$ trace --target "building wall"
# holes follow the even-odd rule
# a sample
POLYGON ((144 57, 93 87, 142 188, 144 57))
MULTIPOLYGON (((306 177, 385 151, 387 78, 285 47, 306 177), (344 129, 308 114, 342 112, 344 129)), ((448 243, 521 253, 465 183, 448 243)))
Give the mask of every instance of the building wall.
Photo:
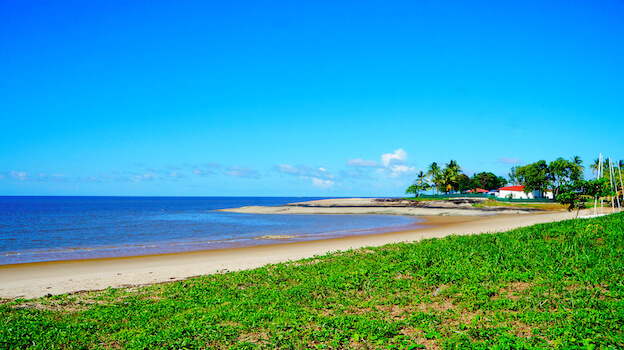
POLYGON ((499 198, 508 198, 511 193, 513 197, 513 199, 530 199, 534 198, 533 193, 529 193, 528 195, 522 191, 518 191, 500 190, 499 194, 498 195, 499 198))
MULTIPOLYGON (((514 200, 515 199, 528 199, 539 198, 539 194, 538 191, 534 191, 528 194, 527 194, 522 191, 518 191, 500 190, 500 191, 497 197, 502 198, 508 198, 509 194, 512 194, 514 200)), ((553 193, 549 191, 550 192, 545 192, 544 197, 545 198, 553 199, 553 193)))

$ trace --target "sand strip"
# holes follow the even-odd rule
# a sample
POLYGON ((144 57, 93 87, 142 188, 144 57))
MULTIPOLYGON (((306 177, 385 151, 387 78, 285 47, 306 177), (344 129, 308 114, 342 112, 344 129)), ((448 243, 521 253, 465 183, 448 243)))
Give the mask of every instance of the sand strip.
MULTIPOLYGON (((340 198, 294 203, 278 206, 247 206, 238 208, 222 209, 218 211, 254 214, 352 214, 367 215, 372 214, 417 216, 421 217, 450 215, 459 216, 476 216, 506 214, 531 214, 540 210, 529 208, 497 207, 480 208, 473 207, 470 200, 444 201, 427 201, 415 202, 404 200, 387 201, 371 198, 340 198)), ((483 201, 479 198, 472 201, 483 201)))
POLYGON ((271 263, 285 262, 338 251, 397 242, 412 242, 423 238, 440 237, 452 234, 469 234, 500 231, 540 223, 564 220, 575 217, 575 212, 553 212, 544 214, 477 216, 445 216, 427 217, 423 224, 433 226, 422 229, 373 235, 348 237, 323 240, 265 246, 150 256, 91 260, 36 263, 0 266, 0 298, 32 298, 80 291, 105 289, 109 286, 115 288, 185 279, 192 276, 255 268, 271 263))

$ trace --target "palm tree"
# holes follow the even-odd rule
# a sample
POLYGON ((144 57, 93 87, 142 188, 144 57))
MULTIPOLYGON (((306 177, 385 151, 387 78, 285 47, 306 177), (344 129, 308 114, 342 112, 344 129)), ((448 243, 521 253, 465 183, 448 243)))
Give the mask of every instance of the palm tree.
POLYGON ((592 175, 594 172, 598 172, 598 170, 600 166, 600 159, 598 158, 597 157, 594 161, 594 163, 590 165, 590 169, 592 170, 592 175))
POLYGON ((429 183, 426 180, 427 174, 425 173, 421 170, 417 175, 417 179, 416 179, 415 183, 418 187, 420 191, 427 191, 430 187, 429 183))
POLYGON ((456 161, 451 159, 446 165, 447 168, 455 174, 458 175, 460 172, 461 174, 461 168, 457 163, 456 161))
POLYGON ((421 170, 417 175, 417 177, 416 184, 420 186, 424 186, 426 184, 426 180, 427 174, 425 173, 421 170))
POLYGON ((582 164, 583 162, 579 156, 576 156, 572 157, 572 162, 578 166, 581 170, 584 170, 585 168, 582 164))
POLYGON ((446 165, 443 173, 446 178, 446 183, 445 190, 454 190, 456 188, 458 177, 461 172, 461 168, 456 161, 451 159, 446 165), (450 189, 449 188, 450 185, 450 189))
POLYGON ((440 173, 441 169, 440 168, 436 162, 432 162, 429 166, 426 175, 430 177, 432 183, 437 187, 439 181, 440 173))
POLYGON ((603 157, 603 177, 608 179, 610 176, 610 169, 611 165, 610 158, 606 157, 603 157))
POLYGON ((440 176, 439 183, 439 187, 446 193, 450 192, 451 191, 456 187, 457 181, 457 177, 458 175, 452 168, 446 167, 442 172, 440 176))
POLYGON ((427 173, 426 175, 423 171, 420 171, 417 175, 417 179, 413 181, 413 183, 406 191, 406 193, 414 193, 414 196, 417 197, 419 196, 421 191, 423 192, 429 189, 430 185, 426 182, 427 173))

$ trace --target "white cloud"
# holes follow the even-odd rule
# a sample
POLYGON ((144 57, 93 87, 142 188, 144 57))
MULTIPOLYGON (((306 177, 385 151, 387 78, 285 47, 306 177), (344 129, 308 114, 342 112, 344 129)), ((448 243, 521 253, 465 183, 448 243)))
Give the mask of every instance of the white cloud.
POLYGON ((519 164, 523 164, 523 161, 519 160, 520 159, 516 157, 512 158, 504 157, 500 157, 498 161, 504 164, 512 164, 516 165, 519 164))
POLYGON ((366 179, 371 180, 374 178, 369 174, 371 173, 360 168, 354 168, 356 169, 351 169, 347 171, 344 170, 340 172, 340 177, 344 178, 357 179, 366 179))
POLYGON ((397 178, 402 177, 415 172, 415 168, 405 165, 392 165, 386 169, 386 172, 389 176, 393 178, 397 178))
POLYGON ((299 165, 293 166, 285 164, 281 164, 273 167, 278 172, 289 175, 298 176, 302 178, 314 177, 324 179, 331 179, 335 177, 332 173, 328 172, 326 168, 322 167, 314 168, 307 166, 299 165))
POLYGON ((416 171, 415 167, 411 166, 405 162, 408 158, 408 154, 401 147, 393 152, 384 154, 381 156, 383 168, 378 169, 378 173, 385 176, 393 178, 401 178, 406 176, 411 175, 416 171))
POLYGON ((355 159, 351 159, 347 160, 347 166, 352 167, 372 167, 377 168, 375 167, 380 167, 380 164, 375 161, 371 160, 355 159))
POLYGON ((70 180, 65 175, 61 174, 52 174, 50 175, 40 172, 36 175, 38 175, 38 180, 41 181, 63 182, 69 182, 70 180))
POLYGON ((331 187, 336 183, 333 181, 329 180, 325 180, 313 177, 314 178, 311 178, 313 186, 326 189, 331 187))
POLYGON ((191 172, 196 175, 201 176, 206 176, 217 173, 213 170, 220 168, 222 166, 214 163, 208 163, 210 164, 196 165, 186 164, 186 166, 191 168, 191 172))
POLYGON ((283 173, 291 175, 305 175, 305 171, 301 169, 296 168, 290 165, 285 164, 281 164, 274 167, 277 171, 283 173))
POLYGON ((228 175, 226 176, 241 177, 256 178, 260 178, 259 172, 256 170, 250 168, 234 166, 235 167, 230 167, 223 171, 223 174, 228 175))
POLYGON ((136 182, 147 181, 154 181, 155 179, 154 175, 151 173, 147 173, 140 175, 134 175, 136 176, 132 177, 132 181, 136 182))
POLYGON ((299 165, 293 166, 286 164, 281 164, 273 167, 274 170, 283 174, 294 176, 306 181, 310 181, 313 186, 326 189, 335 185, 335 181, 333 181, 335 175, 329 172, 326 168, 322 167, 313 168, 308 166, 299 165))
POLYGON ((174 172, 170 172, 168 175, 169 177, 174 178, 186 178, 186 175, 182 174, 184 173, 174 172))
POLYGON ((83 182, 90 183, 98 183, 102 182, 99 178, 92 176, 88 176, 90 177, 85 177, 81 178, 82 183, 83 182))
POLYGON ((392 164, 402 164, 407 158, 407 153, 401 148, 396 150, 392 153, 388 153, 384 154, 381 156, 383 165, 386 167, 390 166, 392 164))
POLYGON ((346 178, 363 179, 373 179, 361 169, 370 168, 377 168, 377 174, 387 177, 400 179, 411 175, 415 172, 416 168, 407 163, 408 155, 404 149, 400 148, 392 152, 383 154, 381 156, 381 163, 372 160, 356 159, 349 159, 347 162, 347 166, 354 168, 358 171, 341 172, 341 175, 346 178))
POLYGON ((30 180, 30 179, 27 173, 23 171, 11 171, 9 175, 10 175, 11 178, 16 179, 21 181, 30 180))

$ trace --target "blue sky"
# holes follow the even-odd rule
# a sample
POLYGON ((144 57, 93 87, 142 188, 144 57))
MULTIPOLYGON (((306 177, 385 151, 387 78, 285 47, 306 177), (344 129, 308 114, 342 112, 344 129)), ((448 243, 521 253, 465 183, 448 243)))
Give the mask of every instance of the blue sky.
POLYGON ((599 153, 624 160, 624 2, 527 1, 523 2, 449 1, 52 1, 6 0, 0 2, 0 195, 281 196, 401 196, 419 171, 435 161, 443 164, 454 158, 467 174, 486 170, 504 176, 513 165, 580 155, 587 167, 599 153))

